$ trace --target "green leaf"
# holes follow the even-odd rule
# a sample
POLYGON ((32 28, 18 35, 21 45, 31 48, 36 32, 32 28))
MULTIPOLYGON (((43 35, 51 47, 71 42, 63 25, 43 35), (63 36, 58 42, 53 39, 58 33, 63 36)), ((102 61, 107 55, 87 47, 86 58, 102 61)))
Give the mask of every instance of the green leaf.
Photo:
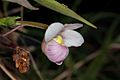
POLYGON ((98 28, 96 26, 91 23, 80 16, 72 10, 67 7, 66 5, 62 4, 61 4, 58 2, 54 0, 35 0, 35 1, 44 6, 48 8, 58 12, 67 16, 69 16, 78 20, 94 28, 98 28))
POLYGON ((6 26, 4 27, 10 26, 14 26, 16 23, 16 19, 17 19, 21 18, 17 16, 18 17, 13 16, 15 17, 9 17, 1 18, 0 21, 0 26, 6 26))
POLYGON ((29 9, 34 10, 38 10, 39 8, 34 7, 26 0, 4 0, 7 1, 19 4, 29 9))
POLYGON ((47 29, 48 25, 46 24, 36 22, 28 21, 18 21, 17 20, 16 25, 21 25, 22 24, 24 26, 28 26, 36 28, 47 29))

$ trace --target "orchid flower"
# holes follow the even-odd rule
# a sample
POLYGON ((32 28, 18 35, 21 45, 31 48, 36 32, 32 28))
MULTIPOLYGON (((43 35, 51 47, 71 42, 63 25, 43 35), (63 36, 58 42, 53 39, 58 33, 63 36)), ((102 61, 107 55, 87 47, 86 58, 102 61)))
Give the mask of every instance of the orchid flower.
POLYGON ((83 26, 82 24, 77 23, 71 24, 67 24, 63 25, 62 23, 56 22, 57 23, 52 23, 48 28, 45 33, 45 35, 44 39, 42 43, 42 50, 45 55, 46 55, 49 60, 57 64, 57 65, 61 65, 66 57, 68 56, 69 52, 68 46, 69 47, 73 46, 77 47, 81 46, 84 42, 84 40, 81 34, 73 30, 76 29, 77 29, 83 26))

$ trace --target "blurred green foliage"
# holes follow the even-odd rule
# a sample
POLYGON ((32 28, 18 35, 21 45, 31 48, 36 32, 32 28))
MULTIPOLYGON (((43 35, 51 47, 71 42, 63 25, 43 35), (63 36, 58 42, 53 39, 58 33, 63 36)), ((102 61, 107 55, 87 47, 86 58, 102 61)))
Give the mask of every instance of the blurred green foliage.
POLYGON ((0 26, 7 26, 5 27, 10 26, 15 26, 16 22, 16 19, 19 19, 21 17, 8 17, 4 18, 1 18, 0 21, 0 26))

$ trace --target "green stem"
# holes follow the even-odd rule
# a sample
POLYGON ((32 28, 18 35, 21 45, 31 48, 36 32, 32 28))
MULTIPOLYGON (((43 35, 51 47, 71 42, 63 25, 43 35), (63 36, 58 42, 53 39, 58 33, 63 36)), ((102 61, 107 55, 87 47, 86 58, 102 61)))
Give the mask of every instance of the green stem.
POLYGON ((44 80, 42 75, 37 66, 31 54, 30 55, 31 61, 33 65, 35 71, 40 79, 40 80, 44 80))
MULTIPOLYGON (((20 12, 21 19, 21 23, 23 21, 24 13, 24 8, 25 7, 21 6, 21 14, 20 12)), ((22 26, 22 23, 21 24, 22 26)))
POLYGON ((9 2, 7 2, 3 0, 3 6, 4 16, 8 16, 7 9, 9 2))

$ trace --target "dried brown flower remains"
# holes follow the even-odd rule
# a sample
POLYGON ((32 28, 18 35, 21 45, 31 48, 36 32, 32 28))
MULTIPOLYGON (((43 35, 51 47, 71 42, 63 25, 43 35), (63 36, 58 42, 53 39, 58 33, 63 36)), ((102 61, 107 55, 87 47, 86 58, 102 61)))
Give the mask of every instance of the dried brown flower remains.
POLYGON ((16 68, 18 68, 21 73, 24 73, 28 71, 29 70, 30 60, 29 53, 31 53, 27 50, 23 48, 17 46, 13 53, 13 57, 12 55, 13 59, 13 61, 15 61, 16 68))

